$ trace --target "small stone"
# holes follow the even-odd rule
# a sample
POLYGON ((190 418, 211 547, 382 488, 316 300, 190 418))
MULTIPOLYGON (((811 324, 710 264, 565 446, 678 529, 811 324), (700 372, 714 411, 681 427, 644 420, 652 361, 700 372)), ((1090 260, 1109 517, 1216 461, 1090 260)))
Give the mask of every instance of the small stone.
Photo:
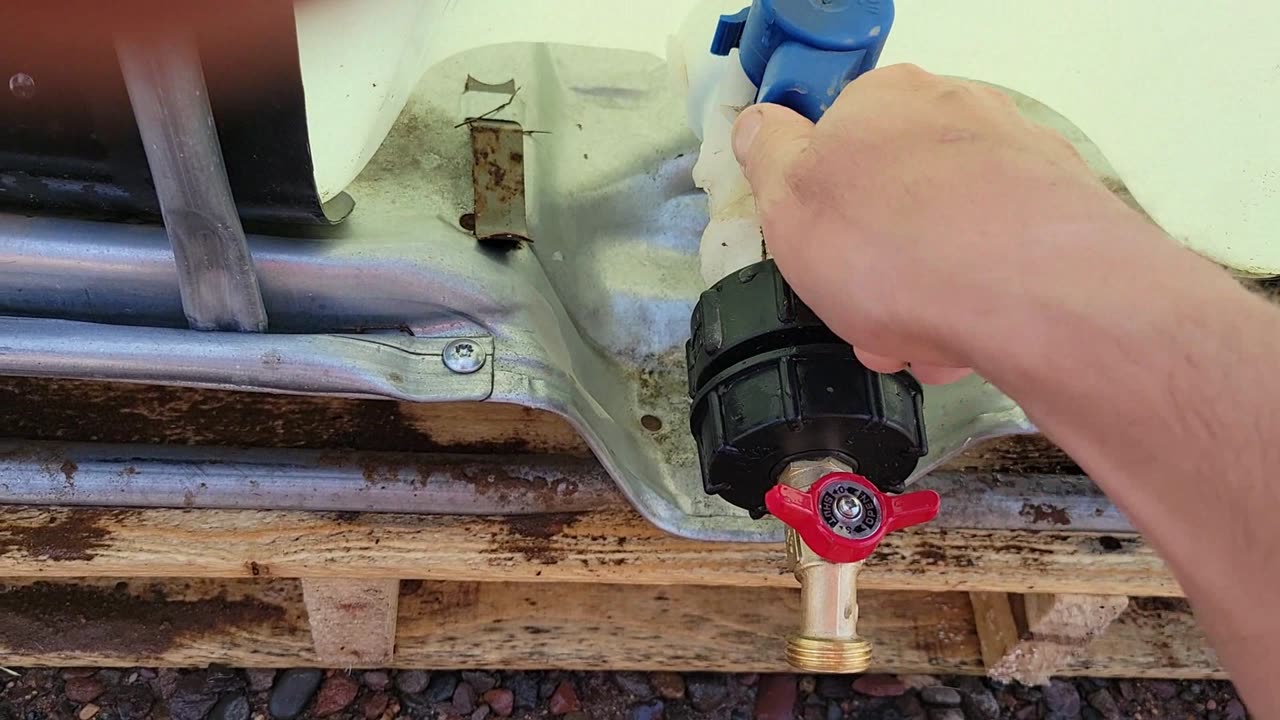
POLYGON ((1134 682, 1129 680, 1121 680, 1117 683, 1121 696, 1126 700, 1132 700, 1136 693, 1136 688, 1134 682))
POLYGON ((895 707, 904 720, 927 720, 927 712, 923 704, 915 694, 908 693, 900 696, 894 701, 895 707))
POLYGON ((1080 716, 1081 720, 1104 720, 1103 715, 1093 708, 1088 706, 1082 708, 1080 716))
POLYGON ((825 708, 820 705, 807 705, 804 709, 802 715, 803 720, 825 720, 825 708))
POLYGON ((568 713, 564 716, 563 720, 590 720, 590 717, 588 713, 584 711, 579 710, 568 713))
POLYGON ((249 689, 253 692, 263 692, 271 689, 276 676, 276 669, 253 668, 255 669, 245 669, 249 689))
POLYGON ((1117 702, 1107 689, 1099 689, 1088 696, 1088 703, 1093 709, 1097 710, 1100 715, 1108 720, 1119 720, 1121 713, 1117 702))
POLYGON ((752 687, 756 686, 759 680, 759 675, 752 673, 738 675, 738 683, 746 687, 752 687))
POLYGON ((470 714, 470 720, 486 720, 492 710, 486 705, 481 705, 470 714))
POLYGON ((758 684, 754 710, 754 720, 793 720, 798 696, 797 676, 790 674, 771 674, 761 676, 758 684))
POLYGON ((696 710, 703 713, 709 713, 722 706, 728 695, 728 689, 726 679, 719 674, 692 674, 686 681, 686 691, 689 701, 696 710))
POLYGON ((906 674, 897 676, 900 682, 908 689, 918 689, 935 686, 942 684, 936 676, 924 674, 906 674))
POLYGON ((172 720, 202 720, 218 701, 223 692, 235 689, 239 684, 239 678, 219 668, 210 668, 206 670, 188 673, 177 678, 176 683, 169 701, 169 713, 172 720))
POLYGON ((269 715, 276 720, 292 720, 303 712, 311 698, 317 691, 323 679, 323 673, 320 669, 302 668, 293 668, 280 673, 271 692, 268 703, 269 715))
POLYGON ((154 679, 158 676, 158 672, 154 669, 148 668, 139 668, 137 671, 140 677, 147 680, 154 679))
POLYGON ((361 702, 361 709, 363 717, 367 720, 376 720, 381 717, 386 710, 390 703, 390 697, 386 692, 377 691, 367 696, 361 702))
POLYGON ((933 686, 920 689, 920 696, 923 702, 931 706, 948 707, 960 707, 962 698, 959 691, 953 688, 944 686, 933 686))
POLYGON ((1035 720, 1040 717, 1040 712, 1038 706, 1034 704, 1030 704, 1022 706, 1014 714, 1015 720, 1035 720))
POLYGON ((1224 709, 1227 720, 1247 720, 1247 713, 1244 706, 1239 699, 1232 699, 1226 705, 1224 709))
POLYGON ((123 672, 113 668, 107 668, 97 671, 96 675, 105 685, 119 685, 123 677, 123 672))
POLYGON ((359 691, 359 684, 347 674, 339 672, 332 675, 325 679, 318 692, 311 713, 316 717, 326 717, 340 712, 353 702, 359 691))
POLYGON ((454 711, 461 715, 468 715, 476 710, 476 702, 477 698, 475 690, 467 683, 463 682, 457 684, 451 700, 454 711))
POLYGON ((90 703, 83 706, 78 713, 79 720, 90 720, 96 716, 100 711, 100 707, 92 703, 90 703))
POLYGON ((150 688, 140 685, 124 687, 113 694, 112 709, 117 720, 142 720, 150 713, 154 703, 154 697, 150 688))
POLYGON ((612 675, 613 682, 623 691, 641 700, 646 700, 654 697, 654 692, 650 685, 649 681, 643 674, 634 672, 619 672, 612 675))
POLYGON ((842 720, 844 716, 844 712, 839 702, 832 700, 827 702, 826 711, 826 720, 842 720))
POLYGON ((427 687, 431 679, 430 674, 422 670, 397 671, 395 678, 395 685, 401 692, 409 694, 415 694, 423 692, 427 687))
POLYGON ((433 673, 425 692, 426 698, 432 702, 439 703, 451 702, 454 693, 458 685, 458 676, 452 673, 433 673))
POLYGON ((135 671, 126 676, 124 680, 124 684, 128 685, 132 685, 138 680, 139 674, 135 671))
POLYGON ((849 677, 841 675, 821 675, 817 679, 816 691, 819 696, 829 699, 844 699, 850 697, 853 691, 849 677))
POLYGON ((816 690, 816 679, 810 675, 806 675, 801 677, 798 683, 798 689, 801 695, 810 695, 816 690))
POLYGON ((497 679, 493 674, 479 671, 463 671, 460 674, 463 681, 470 685, 477 693, 482 695, 497 686, 497 679))
POLYGON ((929 711, 929 720, 965 720, 964 713, 958 708, 948 707, 946 708, 934 708, 929 711))
POLYGON ((640 703, 634 704, 627 710, 627 720, 659 720, 663 717, 664 709, 664 704, 662 700, 654 698, 640 703))
POLYGON ((229 693, 222 696, 210 711, 207 720, 250 720, 250 707, 247 699, 244 695, 237 693, 229 693))
POLYGON ((552 694, 548 699, 548 708, 551 714, 557 716, 563 715, 580 710, 581 705, 573 686, 567 681, 562 681, 556 687, 552 694))
POLYGON ((1081 712, 1081 701, 1078 690, 1072 683, 1060 680, 1053 680, 1047 685, 1043 687, 1043 699, 1051 717, 1056 718, 1077 718, 1081 712))
POLYGON ((515 673, 505 678, 505 685, 512 692, 514 700, 514 707, 524 709, 532 709, 536 707, 539 697, 537 678, 529 673, 515 673))
POLYGON ((539 684, 538 695, 541 700, 548 700, 558 687, 559 681, 556 677, 549 676, 542 679, 539 684))
POLYGON ((1210 699, 1205 702, 1205 709, 1209 711, 1213 711, 1217 709, 1217 704, 1214 699, 1210 699))
POLYGON ((90 703, 102 695, 106 688, 102 682, 93 676, 88 677, 73 677, 66 680, 64 687, 64 693, 68 699, 77 704, 90 703))
POLYGON ((658 696, 666 700, 675 700, 684 699, 686 692, 686 684, 682 675, 674 672, 655 672, 650 675, 649 682, 658 696))
POLYGON ((869 674, 857 677, 852 684, 852 689, 861 694, 873 697, 897 697, 903 695, 907 690, 906 686, 897 676, 880 674, 869 674))
POLYGON ((507 717, 511 715, 514 709, 514 697, 512 691, 506 688, 495 688, 484 693, 482 697, 483 701, 500 717, 507 717))
POLYGON ((361 678, 362 684, 376 692, 384 691, 391 686, 392 680, 390 674, 384 670, 370 670, 362 673, 361 678))
POLYGON ((1172 700, 1178 693, 1178 686, 1176 682, 1165 680, 1154 680, 1149 682, 1149 686, 1156 696, 1163 700, 1172 700))
POLYGON ((66 668, 61 671, 61 675, 65 678, 86 678, 95 675, 97 671, 95 668, 66 668))
POLYGON ((999 720, 1001 713, 1001 708, 999 703, 992 692, 980 683, 968 686, 962 696, 961 706, 969 720, 999 720))

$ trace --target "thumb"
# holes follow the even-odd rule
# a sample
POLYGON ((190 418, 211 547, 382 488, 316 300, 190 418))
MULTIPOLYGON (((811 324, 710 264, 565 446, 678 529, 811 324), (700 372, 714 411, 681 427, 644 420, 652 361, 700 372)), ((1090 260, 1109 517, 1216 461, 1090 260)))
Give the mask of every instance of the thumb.
POLYGON ((787 178, 793 167, 810 145, 814 124, 799 114, 781 105, 763 103, 750 106, 740 113, 733 127, 732 147, 755 196, 757 207, 762 215, 791 199, 787 178))

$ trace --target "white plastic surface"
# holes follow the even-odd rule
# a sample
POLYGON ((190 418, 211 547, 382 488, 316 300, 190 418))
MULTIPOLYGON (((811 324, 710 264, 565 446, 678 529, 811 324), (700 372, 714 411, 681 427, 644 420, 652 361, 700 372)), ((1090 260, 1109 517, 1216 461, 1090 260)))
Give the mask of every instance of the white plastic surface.
MULTIPOLYGON (((1068 117, 1096 142, 1143 206, 1169 233, 1211 258, 1248 274, 1280 274, 1280 73, 1280 1, 1233 0, 1212 6, 1163 0, 1078 0, 1065 6, 1060 0, 898 0, 896 22, 881 63, 912 61, 932 71, 993 82, 1034 97, 1068 117)), ((684 0, 376 0, 312 0, 298 7, 298 31, 317 177, 326 198, 344 187, 373 153, 420 74, 440 59, 469 47, 515 41, 547 41, 641 50, 661 55, 692 9, 708 19, 707 43, 718 11, 740 9, 748 0, 706 0, 696 6, 684 0)))

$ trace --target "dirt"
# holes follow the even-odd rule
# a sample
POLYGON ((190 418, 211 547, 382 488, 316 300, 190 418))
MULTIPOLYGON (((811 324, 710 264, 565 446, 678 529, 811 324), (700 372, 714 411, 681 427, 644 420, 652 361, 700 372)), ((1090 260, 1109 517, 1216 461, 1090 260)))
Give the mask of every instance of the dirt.
POLYGON ((284 620, 284 609, 254 600, 229 600, 224 597, 184 601, 165 598, 142 587, 139 592, 130 592, 127 583, 120 583, 114 589, 37 583, 0 589, 0 633, 6 651, 17 654, 49 654, 87 652, 125 657, 159 656, 185 638, 224 631, 230 626, 269 624, 284 620))
POLYGON ((0 527, 0 555, 18 553, 31 557, 54 561, 91 561, 96 555, 96 551, 108 545, 112 532, 110 527, 132 514, 127 510, 77 510, 74 514, 66 513, 55 515, 42 525, 25 525, 11 522, 0 527))
POLYGON ((557 538, 567 528, 571 527, 578 519, 577 515, 569 513, 534 515, 505 518, 504 531, 494 542, 488 553, 499 556, 519 555, 528 561, 546 565, 556 564, 566 559, 568 553, 563 549, 557 547, 557 538))
MULTIPOLYGON (((437 441, 394 401, 297 396, 103 382, 30 378, 0 378, 0 404, 6 411, 0 434, 7 438, 47 441, 89 441, 93 442, 361 450, 377 451, 521 454, 548 450, 517 432, 475 441, 437 441), (101 423, 101 417, 112 417, 112 423, 101 423)), ((49 466, 71 481, 78 467, 60 458, 49 466)), ((514 418, 511 427, 521 427, 514 418)))

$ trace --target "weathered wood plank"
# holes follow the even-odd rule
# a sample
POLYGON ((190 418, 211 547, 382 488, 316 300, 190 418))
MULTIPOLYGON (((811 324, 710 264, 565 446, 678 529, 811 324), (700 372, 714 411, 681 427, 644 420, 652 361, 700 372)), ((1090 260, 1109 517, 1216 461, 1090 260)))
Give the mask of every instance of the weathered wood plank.
MULTIPOLYGON (((13 506, 0 509, 0 577, 212 577, 415 578, 462 581, 509 581, 795 587, 780 545, 689 541, 662 533, 629 508, 611 508, 593 512, 511 518, 211 510, 99 510, 13 506)), ((1175 596, 1181 591, 1161 561, 1137 537, 1039 531, 949 530, 925 527, 888 536, 861 573, 860 586, 870 589, 990 591, 1175 596)))
MULTIPOLYGON (((428 668, 508 668, 786 672, 782 640, 792 629, 799 602, 796 589, 602 585, 570 586, 542 583, 463 583, 406 581, 402 585, 394 666, 428 668)), ((297 580, 274 578, 254 580, 100 580, 21 581, 0 587, 0 657, 9 665, 203 666, 212 663, 257 667, 288 667, 322 662, 312 647, 300 586, 297 580)), ((883 671, 981 674, 983 665, 968 594, 958 593, 870 592, 862 593, 860 629, 876 643, 874 669, 883 671)), ((1220 677, 1224 675, 1181 601, 1138 601, 1064 673, 1140 677, 1220 677)))
POLYGON ((302 579, 303 597, 316 656, 324 664, 334 666, 377 666, 391 661, 394 653, 399 601, 399 581, 391 579, 354 580, 346 579, 302 579))
POLYGON ((976 634, 979 640, 982 660, 986 668, 994 667, 1007 657, 1020 638, 1018 625, 1014 617, 1008 593, 998 592, 970 592, 969 596, 974 616, 976 634))

